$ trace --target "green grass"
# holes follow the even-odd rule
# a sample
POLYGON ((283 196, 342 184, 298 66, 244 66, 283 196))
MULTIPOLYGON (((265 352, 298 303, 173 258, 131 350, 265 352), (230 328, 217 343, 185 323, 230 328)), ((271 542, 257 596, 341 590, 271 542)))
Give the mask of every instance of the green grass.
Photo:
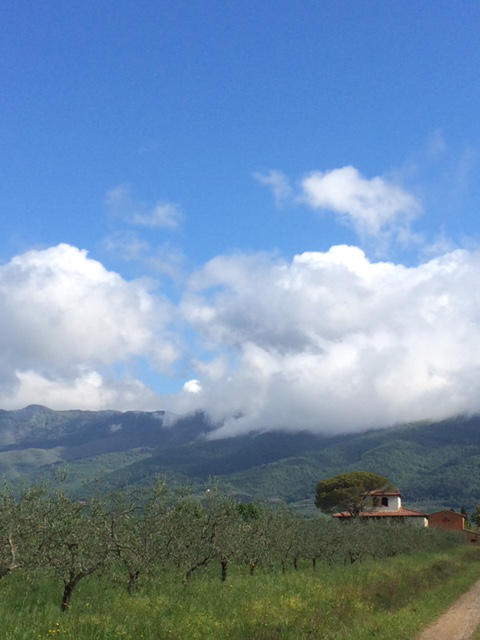
POLYGON ((420 629, 438 615, 480 575, 480 550, 463 546, 446 553, 418 553, 360 565, 330 567, 319 565, 315 572, 306 567, 282 575, 277 573, 260 573, 252 578, 239 568, 233 570, 226 583, 219 582, 215 566, 198 575, 185 587, 173 571, 146 581, 137 595, 128 596, 118 574, 114 582, 107 576, 92 576, 81 583, 73 597, 71 609, 65 614, 60 614, 59 607, 62 585, 46 575, 27 577, 17 572, 0 581, 0 618, 3 640, 37 640, 49 638, 76 640, 161 640, 165 639, 180 640, 264 640, 341 639, 353 640, 414 638, 420 629))

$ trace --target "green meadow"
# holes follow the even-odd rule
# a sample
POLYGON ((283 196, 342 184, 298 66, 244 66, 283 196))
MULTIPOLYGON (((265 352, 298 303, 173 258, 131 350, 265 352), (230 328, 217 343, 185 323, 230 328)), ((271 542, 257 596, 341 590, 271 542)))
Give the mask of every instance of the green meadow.
POLYGON ((12 573, 0 581, 0 613, 2 636, 5 640, 37 640, 56 637, 67 640, 112 640, 116 639, 149 640, 170 639, 174 640, 243 639, 260 640, 319 638, 331 639, 412 638, 480 575, 480 549, 459 545, 447 551, 433 553, 417 552, 374 561, 369 560, 351 565, 327 565, 318 562, 315 570, 306 564, 284 572, 260 570, 252 577, 241 567, 232 567, 226 582, 219 581, 217 568, 213 565, 199 571, 186 584, 174 569, 144 578, 134 596, 128 594, 120 567, 90 577, 82 581, 68 610, 62 614, 58 607, 62 584, 46 572, 24 573, 20 570, 12 573))

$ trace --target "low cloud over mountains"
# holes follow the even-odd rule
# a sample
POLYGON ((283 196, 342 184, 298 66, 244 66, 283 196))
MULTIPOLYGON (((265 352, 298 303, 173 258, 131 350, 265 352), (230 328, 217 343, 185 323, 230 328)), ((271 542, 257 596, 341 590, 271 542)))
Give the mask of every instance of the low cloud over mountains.
POLYGON ((192 274, 176 304, 144 280, 127 281, 75 247, 61 245, 47 249, 26 252, 0 267, 0 406, 13 409, 36 401, 58 408, 164 408, 182 412, 202 408, 223 425, 218 435, 276 428, 344 432, 422 419, 436 419, 480 410, 480 297, 475 291, 480 274, 480 252, 456 250, 414 267, 368 260, 360 248, 336 245, 328 251, 303 253, 289 261, 267 254, 217 256, 192 274), (156 395, 138 362, 146 363, 152 371, 174 373, 176 367, 188 373, 178 381, 179 393, 156 395))

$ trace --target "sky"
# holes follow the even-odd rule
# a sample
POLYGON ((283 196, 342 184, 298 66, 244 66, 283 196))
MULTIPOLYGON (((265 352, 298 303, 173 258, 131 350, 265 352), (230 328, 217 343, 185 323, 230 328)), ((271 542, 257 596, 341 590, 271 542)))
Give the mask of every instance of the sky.
POLYGON ((480 5, 466 1, 398 2, 347 0, 242 2, 227 0, 33 2, 5 0, 0 9, 0 217, 0 408, 14 410, 33 403, 60 409, 170 410, 178 414, 203 408, 219 426, 217 436, 278 429, 342 433, 480 411, 480 120, 479 43, 480 5))

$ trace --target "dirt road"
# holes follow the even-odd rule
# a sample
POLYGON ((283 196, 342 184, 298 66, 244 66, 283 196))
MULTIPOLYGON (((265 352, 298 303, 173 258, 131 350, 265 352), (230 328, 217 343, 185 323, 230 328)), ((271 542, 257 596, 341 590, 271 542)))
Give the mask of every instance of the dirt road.
POLYGON ((480 625, 480 579, 474 585, 457 600, 453 604, 444 614, 428 627, 418 636, 417 640, 466 640, 471 637, 476 628, 480 625))

